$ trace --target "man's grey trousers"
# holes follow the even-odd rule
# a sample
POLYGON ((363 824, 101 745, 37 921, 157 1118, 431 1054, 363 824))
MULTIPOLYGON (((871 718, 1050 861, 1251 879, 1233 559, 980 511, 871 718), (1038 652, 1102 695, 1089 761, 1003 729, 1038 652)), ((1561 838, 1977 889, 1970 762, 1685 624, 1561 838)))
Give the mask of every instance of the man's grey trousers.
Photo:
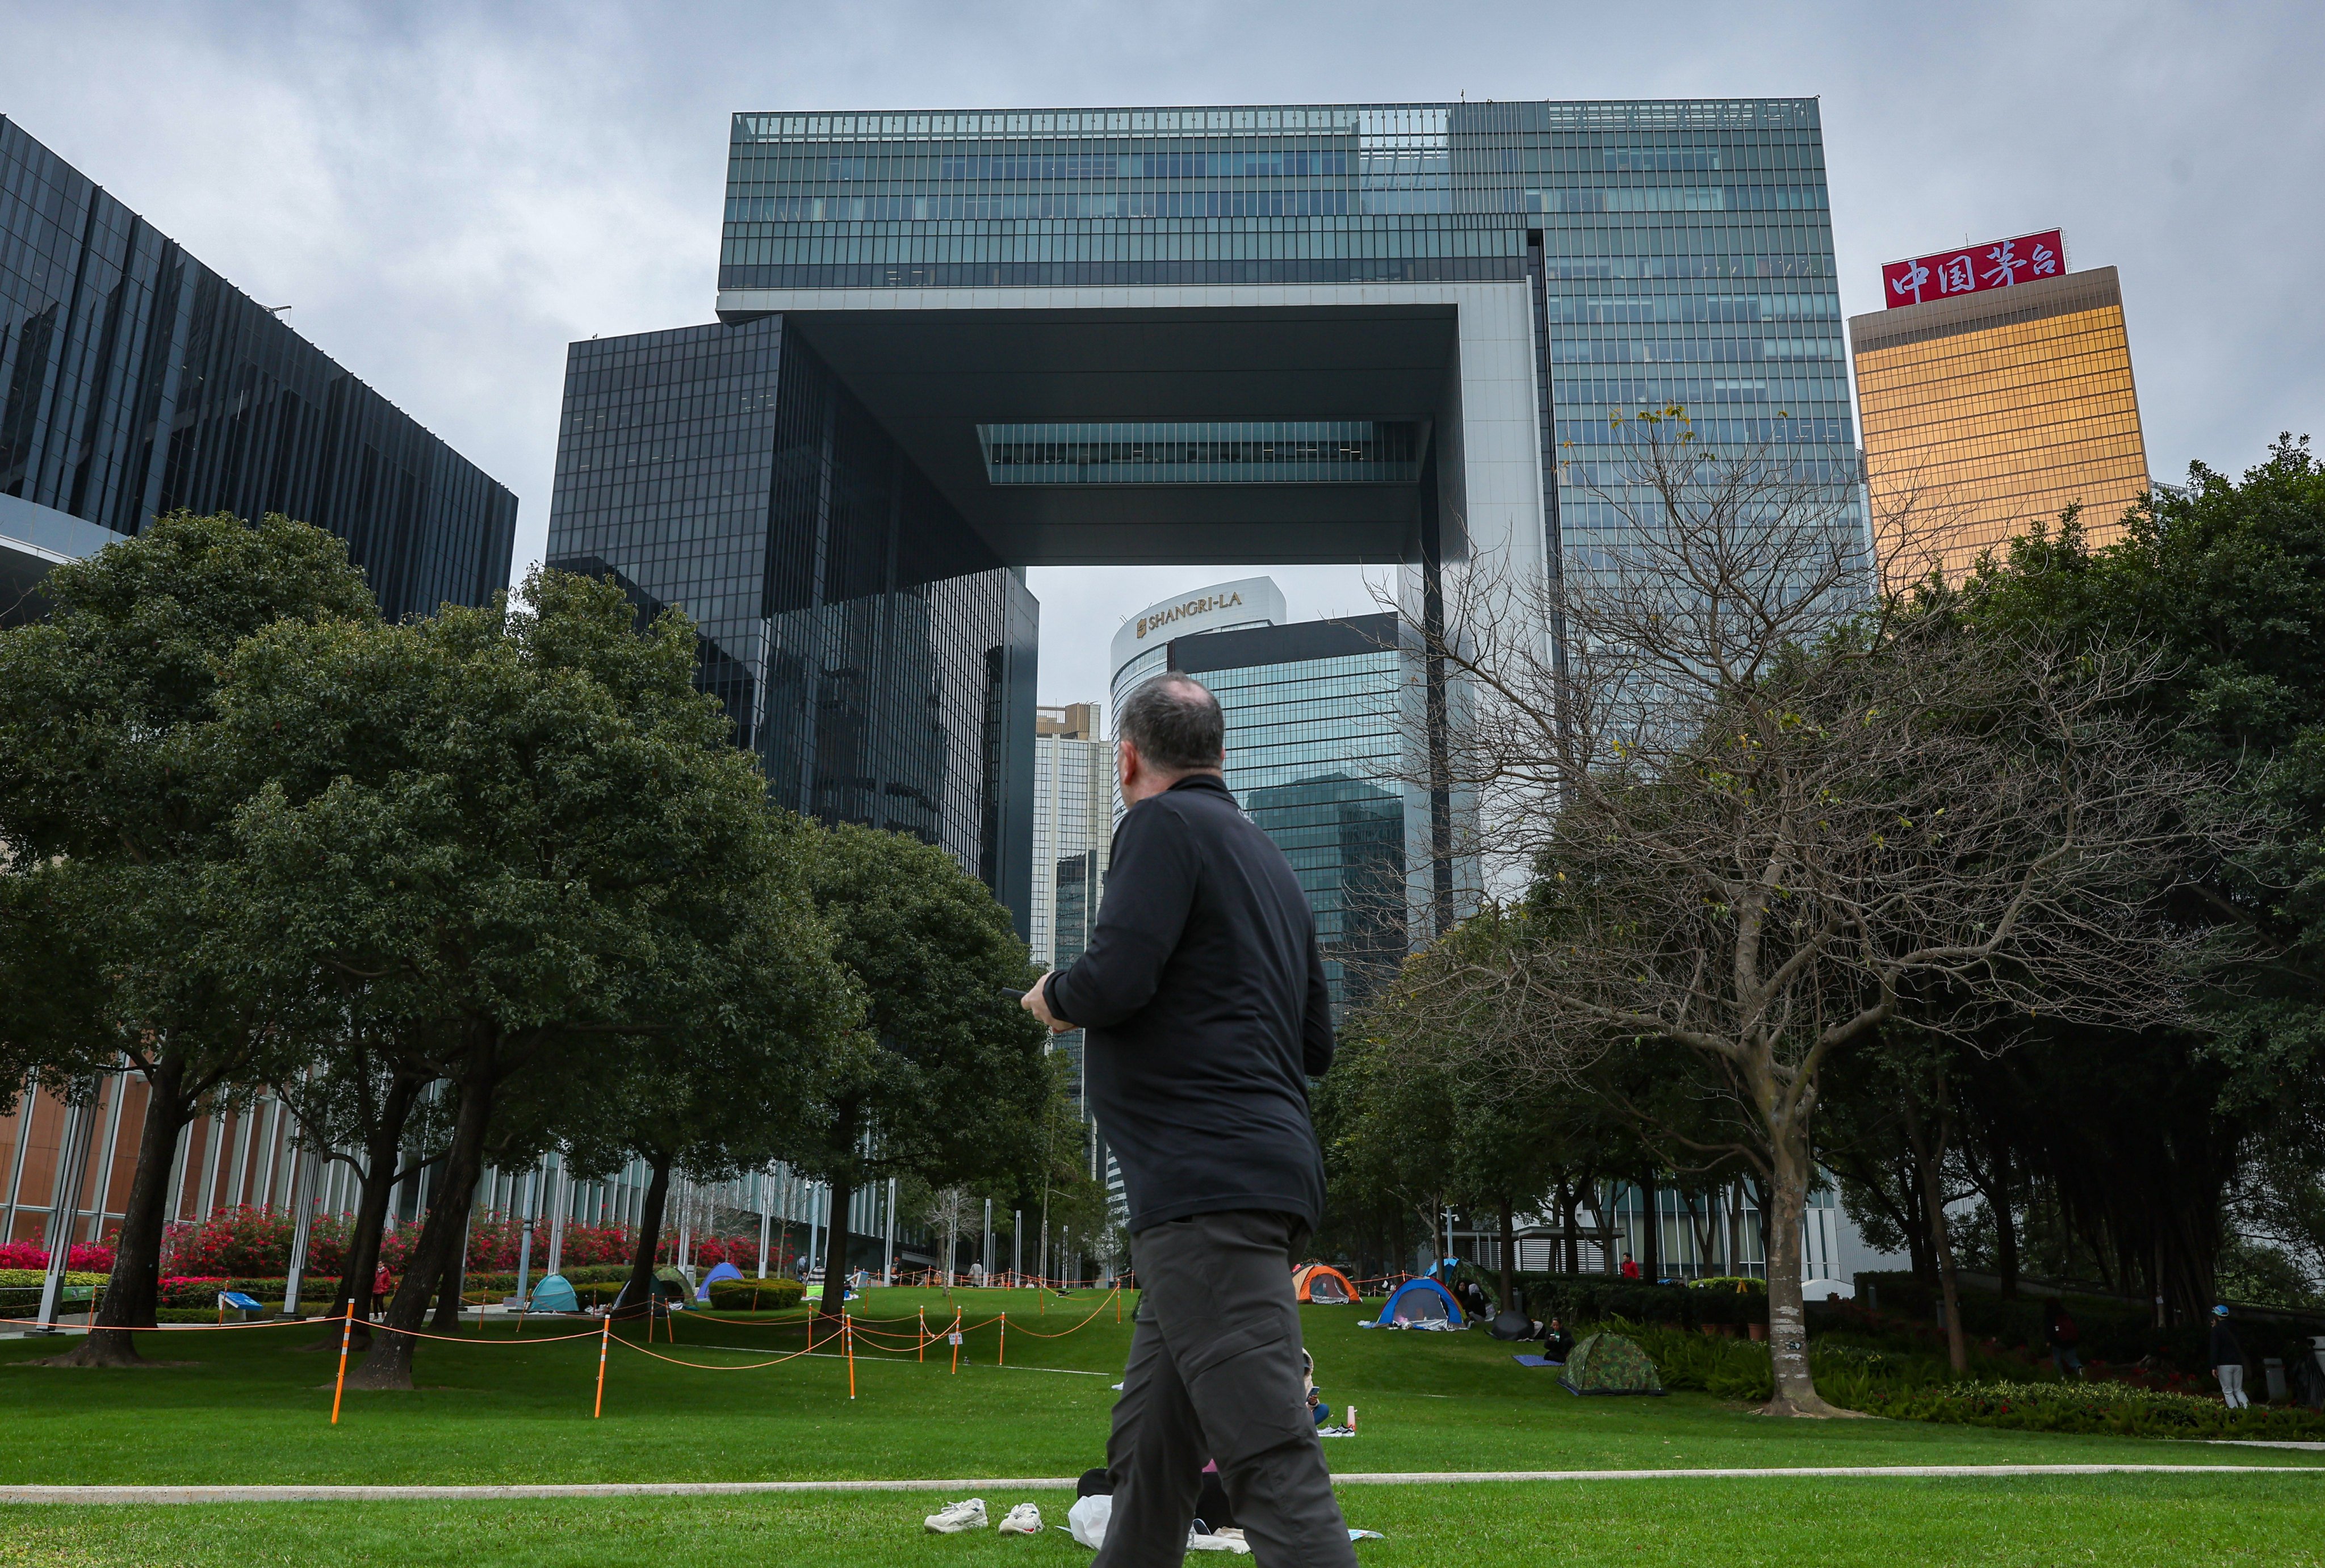
POLYGON ((1207 1461, 1213 1461, 1256 1562, 1269 1568, 1350 1568, 1356 1562, 1305 1396, 1300 1323, 1290 1269, 1308 1234, 1301 1220, 1278 1213, 1232 1211, 1153 1225, 1132 1239, 1133 1259, 1141 1293, 1123 1390, 1114 1410, 1107 1467, 1114 1490, 1111 1516, 1094 1568, 1179 1568, 1207 1461))

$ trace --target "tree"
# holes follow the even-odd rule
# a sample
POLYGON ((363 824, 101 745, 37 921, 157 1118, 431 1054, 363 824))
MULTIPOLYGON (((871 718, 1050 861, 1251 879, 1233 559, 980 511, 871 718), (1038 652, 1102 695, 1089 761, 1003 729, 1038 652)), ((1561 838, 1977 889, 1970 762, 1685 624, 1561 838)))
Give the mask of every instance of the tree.
POLYGON ((917 1177, 933 1189, 1029 1169, 1040 1154, 1039 1131, 1051 1089, 1039 1028, 1003 991, 1028 983, 1025 951, 993 895, 939 849, 898 834, 841 824, 820 837, 806 876, 816 909, 833 934, 833 954, 861 986, 869 1044, 852 1037, 817 1063, 787 1136, 783 1156, 797 1171, 829 1183, 830 1226, 820 1310, 836 1322, 844 1304, 848 1211, 855 1192, 892 1175, 917 1177))
POLYGON ((724 711, 692 686, 693 633, 681 616, 666 613, 641 635, 617 588, 558 573, 534 572, 515 599, 399 626, 276 626, 237 649, 221 698, 217 743, 263 780, 234 818, 242 942, 280 988, 357 986, 398 1057, 446 1085, 451 1130, 431 1209, 356 1385, 408 1387, 415 1330, 454 1271, 504 1090, 523 1079, 529 1099, 553 1105, 562 1085, 613 1071, 641 1037, 680 1051, 769 1041, 788 1023, 833 1002, 813 925, 783 877, 789 840, 773 832, 755 763, 731 745, 724 711))
POLYGON ((232 516, 176 514, 86 560, 57 566, 43 583, 54 609, 48 620, 0 632, 0 834, 6 881, 0 1028, 11 1053, 70 1076, 125 1064, 148 1085, 147 1107, 112 1274, 89 1336, 65 1360, 76 1365, 137 1364, 132 1328, 153 1323, 168 1178, 181 1130, 208 1105, 299 1069, 320 1024, 307 997, 245 985, 245 952, 223 938, 232 896, 220 868, 234 854, 229 828, 241 796, 204 741, 222 671, 244 639, 278 623, 310 628, 377 626, 375 605, 338 539, 273 515, 253 527, 232 516))
POLYGON ((1959 614, 2002 636, 2052 636, 2076 649, 2139 639, 2154 651, 2160 677, 2135 694, 2137 707, 2189 761, 2235 773, 2230 793, 2265 805, 2275 828, 2244 855, 2194 858, 2185 866, 2178 917, 2237 933, 2206 977, 2195 1027, 2092 1031, 2056 1021, 2033 1033, 2001 1068, 2010 1096, 2054 1091, 2079 1103, 2083 1115, 2010 1118, 2011 1133, 2045 1206, 2080 1236, 2090 1266, 2194 1318, 2216 1300, 2215 1264, 2241 1167, 2264 1149, 2289 1149, 2294 1166, 2325 1164, 2325 471, 2307 442, 2283 435, 2239 480, 2192 463, 2185 486, 2157 489, 2127 514, 2126 536, 2106 549, 2090 550, 2074 515, 2011 543, 1962 586, 1959 614))
POLYGON ((591 1074, 565 1087, 566 1102, 555 1112, 569 1158, 579 1170, 610 1169, 625 1155, 636 1154, 649 1167, 630 1278, 619 1298, 625 1312, 643 1314, 651 1305, 656 1257, 674 1171, 703 1183, 727 1180, 773 1161, 814 1067, 833 1050, 863 1045, 850 1035, 863 1012, 863 998, 851 975, 831 960, 829 934, 814 914, 801 874, 819 829, 788 816, 768 824, 783 849, 764 880, 760 918, 736 940, 779 944, 791 972, 783 984, 762 987, 755 997, 733 998, 749 1010, 731 1016, 711 1012, 677 1034, 638 1033, 591 1074))
POLYGON ((1802 1220, 1814 1171, 1811 1134, 1824 1066, 1898 1019, 1951 1037, 2035 1012, 2118 1024, 2176 1016, 2188 933, 2156 918, 2156 872, 2232 835, 2194 819, 2212 775, 2172 758, 2126 703, 2157 679, 2154 662, 2101 646, 2069 650, 2040 636, 1972 636, 1957 618, 1873 592, 1856 523, 1774 451, 1724 456, 1698 442, 1682 410, 1631 426, 1629 459, 1597 496, 1624 524, 1624 544, 1584 586, 1519 582, 1480 566, 1430 647, 1460 682, 1463 710, 1437 743, 1453 788, 1476 792, 1483 852, 1533 873, 1533 891, 1499 960, 1446 984, 1492 987, 1511 1014, 1505 1046, 1519 1062, 1568 1072, 1617 1052, 1676 1045, 1693 1053, 1749 1121, 1746 1155, 1766 1188, 1774 1413, 1830 1414, 1809 1371, 1800 1286, 1802 1220))

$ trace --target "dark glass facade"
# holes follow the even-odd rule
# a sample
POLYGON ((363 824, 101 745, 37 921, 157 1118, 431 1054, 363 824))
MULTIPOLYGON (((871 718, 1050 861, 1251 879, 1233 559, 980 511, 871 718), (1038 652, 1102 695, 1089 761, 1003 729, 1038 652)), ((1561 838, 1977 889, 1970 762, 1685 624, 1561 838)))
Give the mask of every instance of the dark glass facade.
POLYGON ((1168 666, 1193 675, 1218 697, 1226 722, 1226 782, 1254 821, 1285 852, 1314 911, 1334 1003, 1342 1009, 1361 1004, 1404 958, 1407 943, 1407 817, 1402 765, 1414 659, 1400 648, 1397 617, 1384 615, 1206 634, 1172 640, 1168 666))
POLYGON ((646 613, 677 604, 697 622, 701 683, 724 702, 742 741, 760 755, 775 800, 809 816, 908 832, 952 852, 1024 921, 1029 894, 1036 607, 1019 573, 999 561, 808 346, 771 318, 573 343, 570 353, 547 553, 552 567, 619 578, 646 613))
POLYGON ((484 603, 507 582, 514 546, 517 498, 368 386, 8 120, 0 116, 0 493, 128 535, 170 510, 290 515, 342 536, 389 617, 431 612, 444 602, 484 603))

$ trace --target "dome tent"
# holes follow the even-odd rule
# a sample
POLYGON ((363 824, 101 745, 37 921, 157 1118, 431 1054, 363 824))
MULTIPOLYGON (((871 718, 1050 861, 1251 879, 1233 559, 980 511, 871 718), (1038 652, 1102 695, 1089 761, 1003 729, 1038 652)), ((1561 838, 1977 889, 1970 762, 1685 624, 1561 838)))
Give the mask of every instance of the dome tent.
POLYGON ((1586 1336, 1568 1357, 1559 1378, 1560 1385, 1574 1395, 1663 1395, 1657 1368, 1635 1342, 1617 1333, 1603 1331, 1586 1336))
POLYGON ((1403 1326, 1410 1324, 1459 1327, 1465 1323, 1461 1309, 1450 1294, 1433 1279, 1423 1276, 1409 1280, 1391 1295, 1376 1322, 1382 1326, 1403 1326))
POLYGON ((1311 1263, 1296 1269, 1292 1276, 1298 1301, 1315 1304, 1354 1304, 1361 1294, 1340 1270, 1321 1263, 1311 1263))
POLYGON ((530 1298, 530 1311, 536 1313, 552 1312, 571 1313, 579 1311, 578 1297, 570 1283, 560 1274, 552 1273, 541 1278, 533 1289, 530 1298))
POLYGON ((741 1280, 744 1276, 732 1261, 722 1261, 706 1274, 696 1292, 696 1301, 703 1303, 709 1303, 711 1285, 727 1280, 741 1280))

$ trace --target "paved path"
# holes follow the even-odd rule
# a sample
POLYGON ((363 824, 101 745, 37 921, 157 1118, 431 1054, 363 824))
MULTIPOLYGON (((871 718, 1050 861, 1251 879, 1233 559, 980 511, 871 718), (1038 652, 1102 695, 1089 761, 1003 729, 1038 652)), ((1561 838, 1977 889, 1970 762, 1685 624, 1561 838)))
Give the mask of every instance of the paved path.
MULTIPOLYGON (((0 1504, 164 1504, 403 1500, 522 1500, 555 1498, 700 1497, 776 1493, 923 1492, 967 1495, 1073 1489, 1076 1477, 468 1485, 465 1486, 396 1485, 0 1485, 0 1504)), ((1339 1485, 1432 1485, 1495 1482, 1533 1482, 1723 1479, 1971 1478, 2121 1474, 2311 1473, 2325 1477, 2325 1466, 2123 1463, 1600 1470, 1421 1472, 1343 1472, 1333 1477, 1339 1485)))

